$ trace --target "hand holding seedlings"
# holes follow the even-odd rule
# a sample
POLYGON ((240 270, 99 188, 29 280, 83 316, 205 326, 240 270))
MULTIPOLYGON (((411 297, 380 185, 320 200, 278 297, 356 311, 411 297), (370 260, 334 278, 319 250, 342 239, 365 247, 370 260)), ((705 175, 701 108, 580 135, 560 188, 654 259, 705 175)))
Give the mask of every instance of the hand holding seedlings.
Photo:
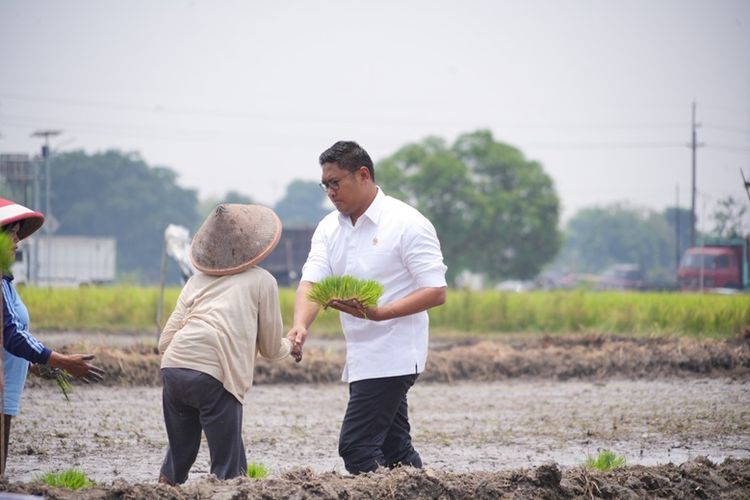
POLYGON ((309 294, 309 299, 325 308, 331 307, 342 312, 347 313, 360 318, 377 320, 376 315, 378 299, 382 296, 384 289, 381 284, 373 280, 361 280, 348 275, 341 276, 331 276, 315 284, 309 294))
POLYGON ((362 303, 355 299, 349 299, 347 300, 333 300, 327 304, 328 306, 339 311, 364 319, 373 319, 372 308, 365 308, 362 303))
POLYGON ((100 382, 103 378, 105 372, 100 368, 90 364, 87 362, 94 359, 94 355, 90 354, 83 355, 77 354, 66 355, 53 351, 47 364, 52 368, 59 368, 68 372, 73 376, 81 380, 86 383, 95 382, 100 382))
POLYGON ((52 368, 46 365, 38 364, 32 364, 29 368, 30 372, 41 378, 49 380, 54 380, 64 395, 65 399, 69 401, 69 394, 72 390, 72 386, 71 382, 72 378, 68 372, 59 368, 52 368))

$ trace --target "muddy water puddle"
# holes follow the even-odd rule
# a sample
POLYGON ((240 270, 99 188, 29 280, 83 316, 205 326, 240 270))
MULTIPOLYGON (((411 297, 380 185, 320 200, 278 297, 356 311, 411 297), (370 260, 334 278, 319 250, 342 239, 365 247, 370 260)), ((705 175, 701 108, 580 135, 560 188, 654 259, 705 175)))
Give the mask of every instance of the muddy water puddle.
MULTIPOLYGON (((750 458, 750 383, 718 379, 689 380, 578 382, 507 382, 439 384, 417 383, 410 393, 410 412, 414 442, 428 468, 457 472, 484 471, 533 466, 552 460, 563 466, 581 464, 587 455, 605 447, 625 456, 630 464, 680 463, 702 454, 717 462, 727 457, 750 458)), ((80 468, 96 481, 107 482, 120 478, 132 482, 155 482, 167 442, 162 419, 160 387, 75 387, 68 404, 54 385, 26 389, 20 418, 14 420, 7 477, 14 481, 28 481, 45 472, 73 467, 80 468)), ((276 385, 255 386, 247 400, 243 431, 249 462, 263 463, 274 476, 302 465, 318 472, 345 471, 337 453, 338 434, 347 399, 345 384, 303 385, 276 385)), ((190 480, 206 477, 209 469, 208 450, 204 441, 190 480)))

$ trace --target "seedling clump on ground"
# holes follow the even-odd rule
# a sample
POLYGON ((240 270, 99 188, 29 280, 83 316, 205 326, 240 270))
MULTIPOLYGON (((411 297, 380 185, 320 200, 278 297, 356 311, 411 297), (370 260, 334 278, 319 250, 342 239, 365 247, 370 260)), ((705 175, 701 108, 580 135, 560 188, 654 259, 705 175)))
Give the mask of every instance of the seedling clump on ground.
POLYGON ((348 303, 363 309, 375 307, 384 290, 383 286, 379 282, 372 280, 361 280, 348 275, 341 276, 331 276, 322 280, 314 285, 308 296, 314 302, 326 308, 334 301, 339 301, 348 303))
POLYGON ((254 479, 262 479, 267 477, 268 471, 264 465, 259 463, 250 463, 247 467, 247 477, 254 479))
POLYGON ((588 456, 584 463, 584 467, 597 469, 605 472, 625 465, 626 461, 623 456, 619 456, 614 452, 604 449, 606 450, 601 450, 597 456, 588 456))
POLYGON ((50 486, 74 490, 84 489, 92 487, 94 483, 86 477, 85 473, 79 470, 73 469, 69 469, 59 473, 48 472, 40 477, 41 481, 50 486))

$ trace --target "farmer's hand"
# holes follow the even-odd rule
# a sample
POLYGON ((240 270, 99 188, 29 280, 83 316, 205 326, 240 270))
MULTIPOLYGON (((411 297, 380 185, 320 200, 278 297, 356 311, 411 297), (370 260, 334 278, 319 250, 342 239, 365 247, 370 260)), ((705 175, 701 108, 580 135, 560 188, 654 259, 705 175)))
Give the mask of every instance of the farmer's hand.
POLYGON ((66 355, 53 351, 47 365, 54 368, 60 368, 65 370, 75 377, 87 383, 92 382, 98 382, 102 380, 105 373, 102 369, 86 362, 94 359, 94 355, 89 354, 85 355, 78 354, 66 355))
POLYGON ((49 367, 51 366, 32 363, 29 367, 29 372, 40 378, 46 379, 50 380, 55 379, 56 374, 61 370, 49 367))
POLYGON ((293 358, 294 358, 295 362, 299 363, 302 359, 303 355, 302 347, 299 343, 293 342, 292 343, 292 347, 290 353, 293 358))
POLYGON ((306 328, 299 326, 294 327, 288 332, 287 337, 292 344, 291 354, 294 358, 296 362, 300 362, 302 358, 302 348, 305 342, 308 333, 306 328))

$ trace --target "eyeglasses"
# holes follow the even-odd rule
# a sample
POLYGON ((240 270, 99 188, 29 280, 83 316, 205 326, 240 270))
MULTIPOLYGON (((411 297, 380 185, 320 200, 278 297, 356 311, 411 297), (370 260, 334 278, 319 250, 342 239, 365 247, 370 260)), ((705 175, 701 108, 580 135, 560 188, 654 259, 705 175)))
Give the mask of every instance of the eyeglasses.
MULTIPOLYGON (((332 180, 322 182, 318 184, 323 191, 327 193, 329 189, 330 189, 336 192, 340 189, 340 183, 342 179, 330 179, 332 180)), ((356 172, 348 172, 347 175, 351 175, 356 172)))

